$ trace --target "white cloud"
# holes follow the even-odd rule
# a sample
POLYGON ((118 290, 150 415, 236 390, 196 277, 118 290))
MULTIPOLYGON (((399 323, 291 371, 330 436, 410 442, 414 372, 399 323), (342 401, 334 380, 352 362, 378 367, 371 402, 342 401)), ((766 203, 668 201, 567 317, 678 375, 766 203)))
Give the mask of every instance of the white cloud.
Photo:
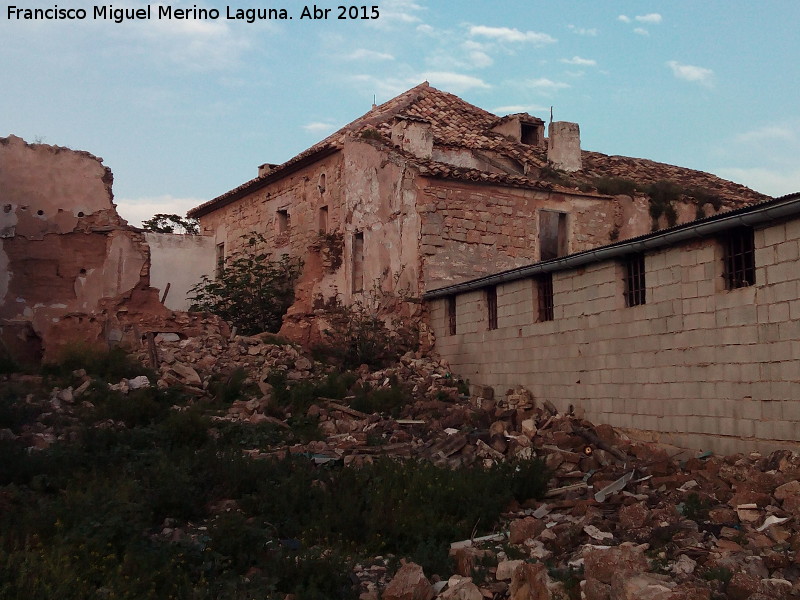
POLYGON ((488 89, 491 87, 481 79, 473 76, 450 72, 436 71, 438 72, 426 72, 422 74, 422 77, 436 87, 441 87, 448 91, 455 93, 459 93, 471 89, 488 89))
POLYGON ((743 144, 784 141, 785 142, 793 142, 797 141, 797 133, 789 127, 772 125, 762 127, 736 135, 736 141, 743 144))
POLYGON ((470 35, 486 37, 500 41, 509 42, 528 42, 539 46, 556 42, 557 40, 548 34, 530 31, 523 32, 515 28, 499 27, 479 26, 471 26, 469 30, 470 35))
POLYGON ((394 60, 395 58, 392 54, 361 48, 360 48, 344 56, 345 59, 352 60, 394 60))
POLYGON ((676 78, 691 82, 696 82, 709 87, 712 83, 713 73, 711 69, 693 65, 685 65, 673 60, 665 64, 672 70, 673 74, 676 78))
POLYGON ((416 14, 426 9, 412 0, 385 0, 379 5, 380 14, 380 18, 375 20, 369 21, 370 24, 380 27, 392 26, 397 24, 404 25, 420 23, 422 19, 416 14))
POLYGON ((179 198, 166 194, 167 195, 137 198, 126 198, 116 199, 117 212, 133 226, 141 227, 142 221, 149 219, 156 214, 176 214, 184 217, 187 211, 203 203, 209 199, 191 198, 179 198))
POLYGON ((714 170, 719 176, 739 183, 765 194, 776 197, 800 191, 800 168, 782 170, 759 167, 754 168, 723 168, 714 170))
POLYGON ((552 92, 571 87, 566 83, 553 81, 547 78, 536 78, 538 79, 525 80, 525 85, 543 92, 552 92))
POLYGON ((315 121, 304 125, 302 127, 304 130, 310 133, 325 133, 333 131, 337 127, 333 124, 326 122, 315 121))
POLYGON ((636 28, 632 31, 635 33, 642 36, 649 36, 649 31, 643 28, 636 28))
POLYGON ((639 15, 635 17, 635 20, 642 23, 647 23, 656 24, 662 22, 662 16, 657 13, 652 13, 644 15, 639 15))
POLYGON ((484 52, 480 51, 473 51, 469 53, 469 60, 472 66, 476 68, 484 68, 492 65, 494 61, 489 55, 484 52))
POLYGON ((427 24, 422 24, 418 26, 417 26, 416 30, 420 33, 426 35, 434 35, 435 33, 435 29, 431 26, 427 24))
POLYGON ((598 29, 594 28, 589 28, 577 27, 571 24, 566 27, 574 33, 578 35, 589 36, 593 37, 598 35, 598 29))
POLYGON ((561 59, 560 62, 567 64, 583 66, 596 66, 597 62, 592 59, 585 59, 575 55, 572 59, 561 59))
POLYGON ((518 105, 510 105, 502 106, 491 109, 491 112, 498 114, 505 114, 526 113, 532 114, 538 112, 548 111, 550 107, 545 107, 537 105, 526 105, 520 104, 518 105))
POLYGON ((619 21, 626 23, 630 23, 632 21, 631 20, 628 16, 624 15, 619 15, 618 18, 619 21))

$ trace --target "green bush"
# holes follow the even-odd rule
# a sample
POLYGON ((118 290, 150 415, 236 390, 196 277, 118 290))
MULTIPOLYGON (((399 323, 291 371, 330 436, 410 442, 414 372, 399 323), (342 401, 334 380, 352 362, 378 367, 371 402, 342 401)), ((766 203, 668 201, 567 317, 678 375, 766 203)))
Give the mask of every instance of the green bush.
POLYGON ((72 372, 81 369, 85 370, 88 375, 110 383, 116 383, 125 378, 129 379, 141 375, 145 375, 154 380, 152 372, 130 356, 122 347, 107 349, 82 343, 75 343, 67 346, 59 353, 58 359, 54 362, 43 365, 42 370, 43 375, 61 381, 71 382, 73 378, 72 372))
POLYGON ((594 185, 599 193, 610 195, 625 195, 632 196, 636 191, 637 187, 635 182, 626 178, 616 177, 601 177, 594 180, 594 185))
POLYGON ((238 328, 239 332, 245 335, 252 335, 263 332, 276 332, 280 328, 283 315, 294 300, 294 286, 302 270, 302 261, 284 255, 278 260, 271 260, 270 253, 264 250, 268 243, 261 234, 253 233, 242 237, 243 241, 242 249, 226 258, 223 266, 215 278, 206 276, 190 290, 191 310, 214 313, 238 328))
POLYGON ((373 369, 380 369, 396 361, 409 350, 417 350, 419 343, 419 333, 416 326, 405 323, 399 318, 389 319, 389 325, 382 315, 386 310, 386 304, 398 302, 398 297, 383 298, 386 294, 378 290, 373 290, 366 299, 354 301, 350 306, 344 305, 337 299, 326 306, 326 315, 332 326, 324 332, 327 340, 312 349, 315 358, 334 363, 346 370, 355 370, 364 363, 373 369))

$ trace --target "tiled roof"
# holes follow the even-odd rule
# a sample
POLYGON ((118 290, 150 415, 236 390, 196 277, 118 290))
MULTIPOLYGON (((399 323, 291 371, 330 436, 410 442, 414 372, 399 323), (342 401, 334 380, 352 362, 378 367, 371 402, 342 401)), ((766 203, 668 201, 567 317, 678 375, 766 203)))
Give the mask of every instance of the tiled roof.
MULTIPOLYGON (((430 123, 435 145, 442 147, 464 148, 496 152, 534 168, 542 168, 547 165, 546 150, 541 147, 515 142, 490 129, 510 117, 500 117, 471 104, 456 96, 437 89, 423 82, 361 116, 295 157, 271 170, 268 174, 255 178, 189 211, 190 216, 201 216, 238 199, 267 184, 340 149, 348 137, 373 128, 389 139, 393 120, 398 117, 430 123)), ((573 173, 573 179, 587 181, 597 177, 622 177, 641 183, 670 180, 688 187, 704 188, 732 204, 759 202, 769 198, 750 189, 706 173, 642 159, 606 155, 583 151, 583 170, 573 173)), ((547 189, 560 187, 544 181, 538 182, 530 178, 455 167, 432 161, 416 161, 426 175, 478 182, 547 189)), ((526 114, 516 115, 524 122, 536 122, 541 120, 526 114)))
POLYGON ((765 201, 771 198, 739 184, 726 180, 709 173, 645 159, 617 156, 609 156, 598 152, 582 151, 583 169, 573 175, 590 179, 598 177, 617 177, 631 180, 641 184, 653 183, 664 180, 673 182, 685 188, 698 188, 719 197, 733 206, 765 201))

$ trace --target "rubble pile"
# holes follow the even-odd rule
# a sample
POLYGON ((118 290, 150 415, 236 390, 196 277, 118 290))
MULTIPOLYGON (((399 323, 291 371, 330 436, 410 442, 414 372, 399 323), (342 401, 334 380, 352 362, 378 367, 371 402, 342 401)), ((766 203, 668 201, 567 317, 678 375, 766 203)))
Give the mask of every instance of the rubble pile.
MULTIPOLYGON (((354 467, 380 455, 425 459, 450 468, 540 457, 552 475, 545 499, 511 506, 495 534, 467 540, 453 540, 450 551, 457 573, 446 581, 412 563, 404 563, 394 577, 382 556, 354 570, 363 600, 508 598, 513 600, 579 598, 590 600, 701 600, 726 597, 737 600, 800 597, 800 454, 787 450, 761 454, 718 456, 634 439, 607 425, 595 425, 582 418, 580 409, 561 412, 545 399, 537 399, 525 388, 510 389, 500 398, 491 389, 473 385, 471 396, 442 361, 408 354, 392 367, 372 372, 364 366, 354 374, 358 384, 374 390, 400 388, 406 395, 404 405, 395 413, 365 412, 350 405, 354 397, 335 398, 316 397, 303 416, 317 421, 322 439, 299 444, 296 439, 276 447, 257 447, 244 450, 254 457, 305 454, 320 465, 336 460, 354 467)), ((242 368, 252 391, 251 397, 235 401, 215 419, 290 428, 291 408, 275 406, 273 387, 265 380, 277 371, 289 382, 319 381, 336 369, 311 359, 296 348, 264 336, 251 337, 211 335, 187 339, 161 334, 141 353, 144 361, 156 354, 157 386, 179 386, 196 398, 211 397, 214 379, 242 368)), ((80 373, 83 383, 79 387, 53 390, 48 401, 52 412, 68 415, 91 381, 80 373)), ((26 434, 32 447, 46 447, 57 434, 32 428, 26 434)), ((142 376, 111 386, 123 393, 151 383, 142 376)))

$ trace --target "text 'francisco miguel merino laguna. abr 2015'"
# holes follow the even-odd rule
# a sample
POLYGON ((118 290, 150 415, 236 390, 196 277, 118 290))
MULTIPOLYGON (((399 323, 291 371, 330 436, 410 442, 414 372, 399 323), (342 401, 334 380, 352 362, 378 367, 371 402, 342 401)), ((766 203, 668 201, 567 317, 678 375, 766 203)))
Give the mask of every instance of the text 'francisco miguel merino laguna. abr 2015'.
POLYGON ((325 20, 329 19, 348 20, 369 20, 378 19, 380 15, 379 6, 353 5, 344 5, 333 8, 321 8, 316 5, 293 8, 291 13, 285 8, 241 8, 226 6, 224 10, 213 8, 198 8, 196 4, 191 8, 175 8, 169 5, 158 4, 139 8, 117 8, 112 5, 94 6, 88 9, 60 7, 56 5, 50 8, 22 8, 15 6, 8 6, 6 15, 8 20, 83 20, 87 19, 112 21, 116 23, 137 20, 217 20, 221 18, 243 21, 250 23, 263 20, 290 20, 296 17, 301 20, 325 20))

